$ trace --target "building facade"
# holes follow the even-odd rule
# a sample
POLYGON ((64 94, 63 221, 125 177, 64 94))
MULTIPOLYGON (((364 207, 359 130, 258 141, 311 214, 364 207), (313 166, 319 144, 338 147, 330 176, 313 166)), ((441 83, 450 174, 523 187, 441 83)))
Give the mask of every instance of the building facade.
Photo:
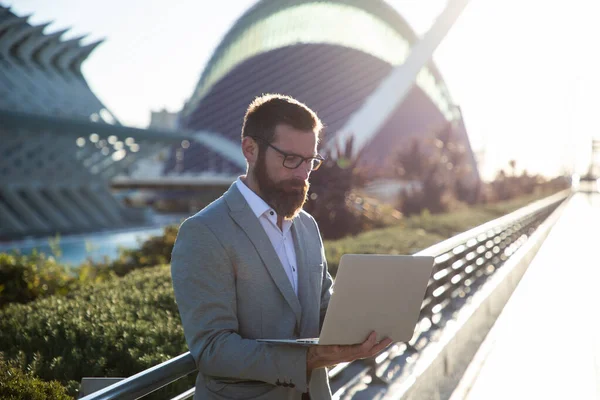
MULTIPOLYGON (((280 93, 293 96, 316 111, 326 125, 324 143, 331 139, 394 67, 403 63, 417 37, 401 16, 388 4, 379 0, 262 0, 244 14, 227 33, 209 61, 180 116, 181 128, 217 132, 232 141, 239 142, 246 106, 256 97, 264 93, 280 93)), ((472 169, 471 180, 480 180, 459 109, 454 104, 437 68, 431 63, 420 71, 412 91, 362 152, 361 162, 380 169, 386 168, 393 154, 414 137, 422 137, 442 128, 447 123, 453 123, 455 141, 465 147, 472 169)), ((209 171, 226 171, 229 175, 242 172, 241 168, 226 162, 201 144, 195 143, 184 151, 182 168, 181 148, 173 151, 165 167, 166 174, 177 169, 186 173, 205 173, 209 171)))
POLYGON ((0 5, 0 241, 25 238, 123 228, 147 223, 147 210, 127 208, 113 196, 110 190, 110 180, 118 174, 126 172, 135 161, 165 147, 182 141, 181 135, 123 127, 91 90, 81 72, 81 65, 100 42, 82 45, 81 38, 62 40, 63 31, 45 33, 47 25, 32 25, 27 22, 28 17, 17 16, 9 9, 0 5))

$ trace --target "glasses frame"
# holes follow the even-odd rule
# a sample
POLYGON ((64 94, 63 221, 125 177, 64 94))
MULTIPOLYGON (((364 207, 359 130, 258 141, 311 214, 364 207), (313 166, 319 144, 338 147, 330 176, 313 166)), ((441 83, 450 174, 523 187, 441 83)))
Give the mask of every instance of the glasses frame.
POLYGON ((282 163, 283 166, 288 169, 296 169, 302 165, 305 161, 311 161, 311 171, 315 171, 318 170, 325 160, 322 156, 318 154, 312 157, 304 157, 297 154, 289 153, 283 151, 270 143, 266 140, 262 138, 257 136, 253 136, 249 135, 248 137, 250 137, 256 141, 260 141, 264 143, 279 153, 284 156, 282 163), (302 160, 294 167, 290 167, 285 164, 289 157, 298 157, 302 160), (317 159, 318 163, 316 167, 312 167, 312 161, 317 159))

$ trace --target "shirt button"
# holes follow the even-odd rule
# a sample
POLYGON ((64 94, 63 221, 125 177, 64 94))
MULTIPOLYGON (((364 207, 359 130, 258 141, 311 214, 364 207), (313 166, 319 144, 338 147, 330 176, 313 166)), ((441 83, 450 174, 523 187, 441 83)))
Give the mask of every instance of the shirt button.
POLYGON ((273 216, 274 214, 274 212, 272 211, 270 211, 270 215, 273 216))

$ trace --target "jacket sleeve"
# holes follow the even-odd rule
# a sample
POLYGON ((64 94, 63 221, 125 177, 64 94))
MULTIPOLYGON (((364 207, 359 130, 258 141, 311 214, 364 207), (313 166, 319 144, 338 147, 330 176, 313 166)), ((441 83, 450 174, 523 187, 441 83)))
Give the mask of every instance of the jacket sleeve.
POLYGON ((171 270, 174 291, 182 322, 187 344, 199 370, 203 375, 261 381, 273 384, 283 383, 292 384, 295 389, 305 393, 308 389, 306 366, 307 348, 299 346, 271 345, 243 338, 238 333, 238 325, 236 301, 235 275, 232 263, 223 245, 208 227, 196 217, 192 217, 181 225, 172 253, 171 270))

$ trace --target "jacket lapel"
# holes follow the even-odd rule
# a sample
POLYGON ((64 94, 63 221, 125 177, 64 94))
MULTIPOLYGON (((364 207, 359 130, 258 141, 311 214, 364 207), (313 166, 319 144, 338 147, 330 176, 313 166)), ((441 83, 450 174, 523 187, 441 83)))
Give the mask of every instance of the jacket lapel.
POLYGON ((247 236, 256 249, 270 275, 278 288, 294 312, 296 317, 297 326, 300 326, 301 318, 301 305, 274 249, 271 242, 259 221, 253 213, 243 196, 236 187, 234 183, 226 193, 225 198, 230 208, 230 215, 234 220, 245 232, 247 236))

